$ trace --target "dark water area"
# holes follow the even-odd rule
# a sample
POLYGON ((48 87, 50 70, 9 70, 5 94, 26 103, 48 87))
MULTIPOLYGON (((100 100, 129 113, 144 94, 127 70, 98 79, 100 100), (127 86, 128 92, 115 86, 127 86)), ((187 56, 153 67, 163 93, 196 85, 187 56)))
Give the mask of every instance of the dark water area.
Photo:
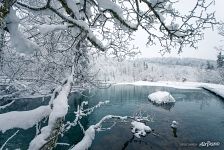
MULTIPOLYGON (((105 89, 94 89, 90 91, 86 91, 82 95, 78 93, 73 93, 69 99, 69 111, 66 117, 66 121, 75 119, 74 112, 79 104, 83 101, 89 101, 88 107, 94 106, 100 101, 110 100, 110 103, 97 108, 92 114, 82 119, 81 122, 86 130, 90 125, 95 124, 103 117, 109 114, 113 115, 132 116, 141 111, 143 115, 149 115, 153 118, 153 122, 147 122, 145 123, 153 129, 153 133, 148 133, 145 137, 135 138, 131 132, 131 119, 127 122, 119 122, 110 130, 100 132, 96 132, 95 140, 94 140, 90 149, 93 150, 170 150, 189 149, 196 150, 205 149, 224 150, 224 101, 218 97, 202 89, 195 90, 177 89, 166 87, 153 87, 143 86, 122 85, 118 85, 105 89), (152 93, 161 90, 169 91, 176 101, 174 104, 161 106, 155 105, 148 100, 147 96, 152 93), (199 147, 199 145, 208 142, 219 142, 220 146, 199 147), (176 130, 170 127, 173 120, 177 121, 179 123, 176 130)), ((21 148, 22 150, 27 148, 31 139, 35 136, 36 129, 34 127, 27 130, 20 130, 18 134, 10 141, 6 147, 10 150, 11 149, 21 148)), ((84 136, 79 126, 77 126, 72 128, 61 137, 59 137, 58 143, 68 143, 71 145, 76 144, 84 136)), ((38 99, 31 102, 28 100, 16 101, 16 106, 12 105, 7 111, 15 110, 29 110, 38 107, 41 103, 42 99, 38 99), (21 101, 22 107, 19 107, 21 101)), ((0 146, 7 138, 14 133, 17 129, 6 131, 4 134, 0 133, 0 146)), ((67 149, 71 146, 65 146, 59 145, 54 149, 59 150, 67 149)), ((109 126, 114 123, 111 120, 102 125, 109 126)), ((44 100, 43 103, 47 104, 48 100, 44 100)), ((41 124, 44 126, 46 122, 41 124)))

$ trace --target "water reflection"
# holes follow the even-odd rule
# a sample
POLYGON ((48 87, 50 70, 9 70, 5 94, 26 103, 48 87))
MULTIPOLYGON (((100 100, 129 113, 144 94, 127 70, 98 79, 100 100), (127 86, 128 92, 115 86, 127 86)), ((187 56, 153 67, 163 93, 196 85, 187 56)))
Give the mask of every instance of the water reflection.
POLYGON ((122 146, 122 150, 125 150, 129 144, 130 143, 132 143, 135 137, 134 134, 129 140, 125 142, 123 148, 122 146))
POLYGON ((172 108, 174 107, 175 103, 170 103, 162 104, 158 104, 154 103, 149 100, 150 104, 151 102, 153 106, 154 104, 154 106, 162 108, 166 110, 171 111, 172 108))
POLYGON ((176 139, 177 135, 177 128, 171 127, 173 131, 173 135, 176 139))

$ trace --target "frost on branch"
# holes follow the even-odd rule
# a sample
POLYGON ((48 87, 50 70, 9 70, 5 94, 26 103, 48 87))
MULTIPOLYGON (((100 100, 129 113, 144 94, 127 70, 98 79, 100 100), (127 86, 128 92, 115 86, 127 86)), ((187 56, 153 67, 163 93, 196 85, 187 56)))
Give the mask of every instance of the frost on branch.
POLYGON ((214 12, 209 12, 209 7, 213 4, 213 0, 208 3, 204 0, 200 0, 196 1, 194 7, 190 10, 188 14, 181 14, 178 10, 173 8, 173 4, 182 2, 175 2, 168 0, 142 0, 149 8, 148 12, 141 13, 140 17, 142 17, 142 22, 140 25, 149 35, 148 40, 149 38, 148 44, 152 44, 159 43, 164 48, 160 51, 163 53, 170 52, 172 48, 177 48, 179 53, 180 53, 185 46, 188 46, 196 48, 196 45, 198 41, 203 39, 203 31, 205 28, 209 28, 213 27, 213 25, 217 24, 214 14, 214 12), (152 28, 158 29, 161 32, 153 32, 152 28))

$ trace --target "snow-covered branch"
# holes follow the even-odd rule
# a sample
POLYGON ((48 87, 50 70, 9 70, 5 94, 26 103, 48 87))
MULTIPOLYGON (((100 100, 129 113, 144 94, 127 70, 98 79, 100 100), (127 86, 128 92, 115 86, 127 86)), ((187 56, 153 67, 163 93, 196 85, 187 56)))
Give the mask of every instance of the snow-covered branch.
MULTIPOLYGON (((75 146, 70 149, 73 150, 85 150, 91 147, 92 141, 93 141, 95 137, 96 131, 105 131, 103 130, 102 129, 102 124, 106 121, 112 119, 121 120, 123 121, 129 119, 133 119, 136 117, 124 116, 120 116, 110 115, 106 115, 108 116, 104 116, 99 122, 94 125, 92 125, 85 131, 84 136, 80 142, 75 145, 75 146)), ((142 122, 133 120, 131 123, 132 127, 133 127, 132 131, 134 135, 138 138, 140 138, 140 136, 145 136, 146 134, 146 132, 151 132, 151 128, 143 123, 142 122)), ((144 120, 142 117, 141 120, 144 120)), ((108 128, 106 129, 110 129, 112 128, 108 128)), ((148 121, 148 119, 145 120, 148 121)))
POLYGON ((49 116, 48 125, 44 127, 41 129, 41 133, 34 138, 31 142, 29 146, 29 149, 32 150, 39 150, 40 148, 52 146, 53 144, 53 147, 56 143, 55 139, 58 135, 57 134, 60 130, 64 118, 67 113, 68 109, 68 96, 71 90, 71 88, 73 81, 73 71, 70 76, 65 80, 64 81, 61 87, 61 88, 56 89, 52 96, 53 101, 50 101, 50 104, 52 108, 52 110, 49 116))
POLYGON ((76 117, 74 120, 75 121, 69 122, 67 122, 64 126, 63 124, 63 128, 62 132, 66 132, 72 127, 76 126, 79 120, 83 118, 81 117, 84 117, 91 114, 95 109, 101 107, 101 105, 103 105, 109 103, 109 101, 106 101, 100 102, 94 106, 90 108, 84 109, 84 106, 87 105, 88 105, 88 101, 84 101, 81 103, 82 104, 77 106, 77 110, 74 113, 76 117))
MULTIPOLYGON (((13 101, 12 101, 7 104, 0 106, 0 110, 3 109, 7 108, 7 107, 12 105, 15 101, 14 99, 13 101)), ((1 99, 1 98, 0 97, 0 99, 1 99)))
POLYGON ((6 113, 0 114, 0 123, 1 121, 0 127, 0 131, 4 133, 6 131, 10 129, 16 128, 27 129, 34 126, 36 123, 40 122, 43 118, 48 117, 49 113, 50 115, 51 110, 49 106, 41 106, 37 108, 32 110, 26 111, 14 111, 6 113))

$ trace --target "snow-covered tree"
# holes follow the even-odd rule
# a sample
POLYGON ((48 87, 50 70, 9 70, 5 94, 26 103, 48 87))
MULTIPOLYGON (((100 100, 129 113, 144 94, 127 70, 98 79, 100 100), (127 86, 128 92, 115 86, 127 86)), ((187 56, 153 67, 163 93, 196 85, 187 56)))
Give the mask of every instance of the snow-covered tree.
POLYGON ((93 84, 92 81, 93 75, 89 74, 91 68, 88 63, 91 55, 97 55, 103 52, 114 56, 120 59, 134 55, 138 52, 135 47, 130 49, 133 39, 133 33, 140 28, 144 30, 148 33, 148 45, 159 43, 162 47, 161 51, 166 52, 170 52, 172 48, 178 48, 180 53, 185 46, 196 47, 196 43, 203 38, 203 29, 211 27, 216 23, 214 12, 209 12, 208 8, 213 2, 206 2, 206 0, 199 0, 195 1, 195 5, 188 14, 182 14, 174 7, 176 2, 169 0, 87 0, 0 0, 0 50, 1 74, 7 77, 9 86, 13 85, 22 91, 42 91, 49 89, 53 91, 49 107, 42 109, 49 117, 48 125, 43 128, 38 136, 31 142, 30 147, 32 150, 40 148, 54 146, 65 115, 67 114, 68 106, 67 102, 69 94, 73 85, 81 82, 93 84), (40 90, 39 87, 45 87, 45 90, 40 90))
MULTIPOLYGON (((224 49, 222 44, 220 47, 216 47, 216 48, 219 52, 218 56, 217 57, 217 65, 219 72, 219 73, 223 80, 224 82, 224 56, 223 55, 224 49)), ((219 35, 222 35, 220 36, 224 37, 224 25, 223 23, 220 27, 219 25, 218 31, 219 35)))
POLYGON ((220 51, 217 57, 217 67, 219 68, 224 66, 224 57, 220 51))
MULTIPOLYGON (((174 7, 176 2, 168 0, 126 0, 124 1, 98 0, 9 0, 3 0, 1 7, 2 12, 1 17, 1 44, 1 65, 5 66, 3 74, 7 76, 12 73, 7 71, 11 68, 16 73, 18 69, 16 65, 12 68, 12 64, 16 64, 19 62, 13 60, 21 60, 22 55, 15 55, 21 53, 25 54, 25 68, 22 64, 19 74, 9 77, 12 81, 20 79, 35 78, 36 82, 41 79, 41 83, 47 82, 59 84, 63 78, 71 69, 73 56, 88 58, 79 62, 79 64, 84 64, 83 61, 87 62, 90 55, 104 52, 122 59, 128 55, 132 56, 136 54, 135 47, 131 48, 133 37, 133 33, 140 28, 144 30, 148 33, 148 44, 160 43, 163 52, 168 52, 173 48, 178 48, 180 53, 185 46, 196 47, 197 41, 202 39, 203 35, 203 29, 209 27, 213 26, 216 22, 213 12, 207 11, 212 2, 206 2, 206 0, 199 0, 195 2, 195 5, 188 14, 182 14, 174 7), (82 45, 82 49, 77 45, 82 45), (12 61, 7 61, 12 58, 12 61)), ((77 71, 79 78, 90 76, 82 72, 77 71)))

